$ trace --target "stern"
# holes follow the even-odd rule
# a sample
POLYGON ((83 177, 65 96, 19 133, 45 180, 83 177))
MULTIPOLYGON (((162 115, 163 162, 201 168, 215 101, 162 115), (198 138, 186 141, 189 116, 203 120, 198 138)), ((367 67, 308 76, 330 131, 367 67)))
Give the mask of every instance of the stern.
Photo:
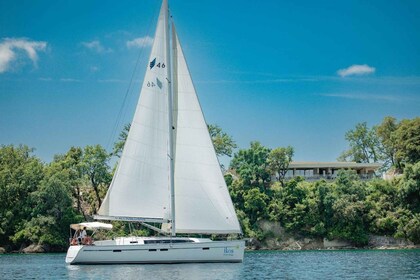
POLYGON ((70 264, 74 263, 75 260, 79 252, 83 246, 81 245, 76 245, 74 246, 70 246, 67 252, 66 259, 65 258, 66 263, 70 264))

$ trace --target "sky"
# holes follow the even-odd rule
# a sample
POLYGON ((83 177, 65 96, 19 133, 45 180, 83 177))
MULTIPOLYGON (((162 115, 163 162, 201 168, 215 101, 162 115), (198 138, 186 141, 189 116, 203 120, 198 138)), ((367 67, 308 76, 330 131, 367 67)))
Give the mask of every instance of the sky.
MULTIPOLYGON (((218 125, 234 138, 240 148, 248 148, 251 141, 257 140, 271 148, 290 145, 295 148, 295 161, 333 161, 348 147, 343 135, 358 123, 366 121, 369 126, 379 124, 385 116, 393 116, 399 119, 420 117, 420 0, 373 1, 276 1, 169 0, 170 9, 207 122, 218 125)), ((48 163, 54 155, 67 152, 70 147, 100 144, 110 150, 124 124, 131 122, 147 63, 161 2, 157 0, 129 1, 49 1, 0 0, 0 145, 23 144, 35 148, 35 154, 48 163)))

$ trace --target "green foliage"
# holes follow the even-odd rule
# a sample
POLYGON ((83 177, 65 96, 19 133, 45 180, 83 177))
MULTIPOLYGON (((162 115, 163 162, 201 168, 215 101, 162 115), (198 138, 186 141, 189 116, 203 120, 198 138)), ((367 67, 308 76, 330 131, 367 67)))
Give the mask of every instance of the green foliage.
POLYGON ((268 167, 272 174, 276 176, 277 176, 277 180, 284 186, 284 179, 286 174, 288 170, 289 165, 292 160, 292 159, 294 152, 293 148, 290 146, 286 147, 280 147, 272 150, 269 155, 268 158, 268 167))
POLYGON ((407 207, 409 209, 416 213, 420 213, 420 162, 415 163, 417 164, 412 165, 408 165, 404 170, 404 175, 402 180, 400 183, 400 197, 402 201, 407 207))
POLYGON ((221 156, 223 155, 231 157, 232 155, 233 150, 237 148, 237 146, 235 142, 231 136, 226 133, 217 125, 208 125, 208 127, 209 133, 213 143, 217 156, 221 156))
POLYGON ((346 133, 345 137, 349 144, 350 148, 341 155, 338 160, 361 162, 383 162, 382 172, 394 167, 400 173, 406 164, 416 164, 420 159, 420 118, 408 119, 403 119, 398 123, 396 119, 388 116, 384 118, 381 124, 368 129, 366 122, 357 124, 355 128, 346 133))
MULTIPOLYGON (((388 182, 378 179, 366 182, 361 182, 354 171, 340 171, 335 182, 318 181, 309 183, 299 177, 286 182, 283 177, 293 155, 292 147, 270 149, 257 142, 252 142, 249 148, 239 150, 232 160, 230 173, 224 176, 245 236, 261 239, 266 238, 268 233, 263 231, 259 226, 264 219, 278 222, 289 232, 308 236, 347 239, 358 245, 366 244, 369 233, 405 238, 419 245, 420 241, 420 205, 419 118, 397 122, 392 118, 385 118, 382 124, 371 129, 362 123, 347 135, 352 144, 348 159, 368 162, 377 159, 388 160, 395 168, 404 170, 404 175, 388 182), (271 182, 272 176, 278 176, 276 181, 271 182)), ((111 179, 109 160, 110 156, 101 146, 73 147, 65 154, 55 156, 51 164, 45 164, 32 154, 33 150, 25 146, 0 146, 0 245, 11 245, 18 249, 22 244, 34 243, 47 245, 57 249, 64 249, 67 245, 68 225, 82 221, 82 217, 95 212, 105 194, 111 179)), ((114 222, 115 232, 97 236, 109 237, 133 234, 150 235, 151 231, 138 225, 130 226, 126 223, 114 222)), ((222 154, 229 155, 236 146, 232 140, 216 126, 209 126, 216 147, 220 142, 222 154)), ((119 140, 125 140, 124 130, 119 140)))
POLYGON ((367 244, 369 234, 375 234, 406 238, 418 244, 420 232, 420 201, 420 163, 406 166, 403 177, 390 181, 379 179, 368 181, 361 181, 354 170, 341 170, 334 182, 319 181, 313 182, 307 182, 298 177, 282 184, 278 181, 272 182, 262 180, 262 174, 266 174, 271 161, 269 149, 264 147, 258 142, 253 142, 249 150, 241 150, 235 155, 231 165, 232 174, 238 174, 239 178, 229 177, 227 181, 230 193, 238 214, 244 232, 248 237, 264 238, 265 234, 259 226, 259 221, 266 219, 280 223, 286 231, 306 236, 323 237, 330 239, 344 239, 350 241, 355 245, 363 245, 367 244))
POLYGON ((420 161, 420 117, 411 120, 403 119, 398 126, 398 127, 393 136, 395 140, 396 152, 396 156, 397 160, 403 163, 408 164, 414 164, 420 161))
POLYGON ((234 206, 238 209, 243 209, 244 207, 244 194, 249 187, 245 186, 243 180, 233 180, 231 183, 227 184, 230 196, 231 196, 234 206))
POLYGON ((367 209, 364 204, 363 200, 357 200, 355 195, 349 194, 344 195, 336 200, 333 206, 333 210, 334 212, 332 221, 333 225, 328 235, 329 239, 338 238, 348 240, 353 242, 357 245, 362 245, 367 244, 368 238, 368 234, 366 218, 367 209))
POLYGON ((397 150, 394 134, 398 127, 397 120, 393 117, 388 116, 383 119, 381 124, 375 127, 375 131, 380 140, 381 146, 382 158, 381 158, 384 162, 384 167, 387 169, 392 166, 396 166, 400 169, 400 164, 396 158, 396 154, 397 150))
POLYGON ((367 127, 367 122, 356 124, 355 129, 349 131, 345 134, 345 138, 349 143, 350 149, 344 152, 339 158, 339 160, 351 161, 363 163, 376 162, 380 159, 380 153, 379 148, 380 142, 378 137, 373 128, 371 129, 367 127))
POLYGON ((333 213, 332 218, 331 229, 328 235, 329 238, 339 238, 349 240, 358 245, 366 244, 368 240, 368 229, 369 225, 368 220, 368 216, 369 208, 365 202, 366 192, 366 187, 364 183, 360 182, 355 172, 356 171, 340 171, 336 181, 336 199, 332 207, 333 213))
POLYGON ((40 183, 39 188, 31 194, 30 200, 33 206, 30 220, 12 237, 12 240, 21 242, 30 241, 31 243, 46 244, 54 247, 65 248, 67 244, 68 231, 68 227, 70 223, 81 220, 81 217, 76 214, 72 207, 72 202, 70 173, 66 170, 61 170, 56 168, 55 164, 51 164, 45 168, 45 177, 40 183))
POLYGON ((249 190, 244 194, 244 210, 247 215, 249 218, 251 223, 255 223, 257 221, 261 219, 264 219, 266 215, 266 209, 268 198, 268 196, 260 191, 258 188, 254 188, 249 190))
POLYGON ((102 202, 100 194, 100 186, 109 184, 112 178, 110 172, 110 168, 108 164, 110 157, 109 155, 103 147, 99 145, 93 146, 87 146, 84 148, 83 155, 81 162, 81 166, 83 174, 87 177, 93 188, 96 196, 97 202, 97 207, 93 208, 98 209, 102 202))
POLYGON ((7 244, 11 241, 9 239, 29 216, 32 210, 32 206, 30 198, 32 193, 37 190, 37 188, 44 176, 44 168, 42 162, 37 158, 31 155, 33 150, 25 146, 9 146, 0 146, 0 237, 0 244, 7 244))
POLYGON ((112 151, 111 155, 114 156, 120 157, 122 152, 131 127, 131 124, 129 123, 125 125, 123 129, 120 133, 119 136, 118 141, 114 143, 113 151, 112 151))
POLYGON ((84 183, 83 176, 82 162, 83 154, 83 150, 79 147, 71 147, 67 153, 63 155, 56 155, 53 162, 51 164, 51 170, 61 171, 67 174, 68 178, 68 182, 73 197, 77 203, 77 211, 81 212, 84 214, 82 209, 81 192, 81 187, 84 183))
POLYGON ((242 149, 237 152, 232 159, 230 167, 236 171, 244 181, 244 184, 248 186, 255 186, 265 190, 267 184, 270 180, 270 173, 268 169, 268 157, 270 153, 270 149, 261 145, 259 142, 251 142, 251 145, 249 149, 242 149))
POLYGON ((408 239, 412 241, 418 245, 420 242, 420 213, 412 213, 409 209, 397 208, 396 215, 398 219, 398 223, 396 232, 394 236, 396 237, 408 239))

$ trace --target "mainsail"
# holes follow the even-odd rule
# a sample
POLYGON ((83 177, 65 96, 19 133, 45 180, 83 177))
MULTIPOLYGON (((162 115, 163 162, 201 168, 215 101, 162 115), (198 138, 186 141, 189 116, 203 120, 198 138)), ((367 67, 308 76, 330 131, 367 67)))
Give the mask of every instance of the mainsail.
MULTIPOLYGON (((180 233, 240 233, 241 229, 232 204, 195 90, 188 68, 174 25, 172 25, 172 47, 170 49, 167 1, 163 0, 152 51, 135 114, 119 164, 106 197, 98 213, 102 219, 139 220, 157 222, 175 222, 175 232, 180 233), (173 171, 170 164, 171 155, 174 163, 173 171), (175 179, 172 192, 171 188, 171 178, 175 179), (171 210, 175 210, 174 217, 170 214, 171 210), (171 203, 171 194, 175 196, 171 203)), ((162 230, 169 232, 169 228, 163 225, 162 230)))
POLYGON ((115 219, 130 220, 130 218, 152 218, 163 219, 170 210, 170 197, 168 168, 169 164, 168 151, 168 95, 169 89, 167 60, 168 46, 167 42, 168 22, 167 4, 164 0, 160 13, 154 41, 139 100, 127 139, 115 174, 105 199, 98 212, 102 217, 97 218, 115 217, 115 219))

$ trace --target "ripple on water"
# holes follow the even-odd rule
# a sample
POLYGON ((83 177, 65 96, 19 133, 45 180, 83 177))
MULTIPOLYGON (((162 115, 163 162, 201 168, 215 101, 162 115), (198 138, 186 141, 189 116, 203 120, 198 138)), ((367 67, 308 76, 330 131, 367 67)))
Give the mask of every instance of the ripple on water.
POLYGON ((389 251, 371 250, 356 250, 352 251, 302 251, 296 252, 274 251, 263 251, 247 252, 243 264, 197 264, 151 265, 83 265, 69 266, 64 263, 65 254, 46 254, 32 255, 16 254, 0 255, 0 279, 148 279, 209 279, 222 280, 239 279, 243 280, 252 279, 420 279, 420 250, 393 250, 389 251))

